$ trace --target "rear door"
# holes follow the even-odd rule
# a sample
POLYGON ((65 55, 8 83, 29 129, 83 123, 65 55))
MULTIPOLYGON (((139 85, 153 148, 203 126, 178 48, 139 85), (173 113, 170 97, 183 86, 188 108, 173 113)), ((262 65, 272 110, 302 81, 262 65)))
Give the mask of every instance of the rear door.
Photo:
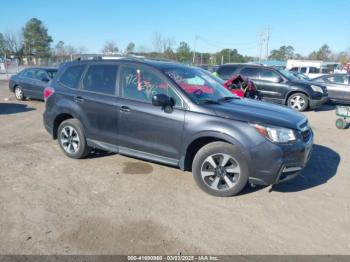
POLYGON ((81 88, 81 94, 76 99, 76 101, 82 109, 87 118, 87 130, 89 139, 100 141, 116 145, 118 142, 118 123, 119 113, 117 104, 116 89, 118 69, 118 64, 110 63, 89 64, 83 77, 81 88))
POLYGON ((220 67, 217 72, 220 78, 221 78, 226 81, 227 80, 228 80, 232 77, 238 66, 232 65, 224 65, 220 67))
POLYGON ((35 77, 32 84, 33 95, 35 95, 35 98, 42 99, 43 99, 43 91, 47 85, 49 80, 49 77, 46 71, 41 69, 37 69, 35 72, 35 77))
POLYGON ((261 76, 261 69, 258 67, 245 67, 240 70, 239 74, 245 77, 247 77, 253 81, 259 91, 263 94, 263 98, 266 100, 272 100, 277 98, 275 97, 280 97, 277 93, 275 85, 276 83, 271 82, 268 77, 264 77, 266 73, 262 73, 263 77, 262 79, 261 76))

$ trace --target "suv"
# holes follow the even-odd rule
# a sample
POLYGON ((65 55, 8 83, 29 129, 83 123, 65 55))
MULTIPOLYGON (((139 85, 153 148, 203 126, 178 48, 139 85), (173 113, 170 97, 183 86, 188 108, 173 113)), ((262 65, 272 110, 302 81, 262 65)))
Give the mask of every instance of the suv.
POLYGON ((320 106, 328 100, 328 95, 326 87, 319 83, 313 83, 299 79, 289 72, 284 70, 279 70, 274 68, 257 65, 245 64, 226 64, 221 66, 220 66, 217 72, 218 76, 225 80, 229 79, 234 75, 241 75, 249 78, 253 80, 259 91, 261 91, 265 100, 286 105, 298 111, 304 111, 309 108, 314 109, 320 106))
POLYGON ((123 59, 112 61, 97 60, 69 62, 62 67, 44 92, 46 107, 43 117, 45 127, 68 157, 79 159, 87 156, 92 148, 96 148, 178 167, 184 170, 191 171, 198 186, 206 192, 216 196, 231 196, 240 192, 248 182, 253 184, 268 185, 278 183, 294 177, 304 168, 310 156, 313 139, 313 134, 304 115, 288 108, 248 99, 241 99, 231 93, 209 74, 204 73, 201 69, 174 63, 146 60, 123 59))

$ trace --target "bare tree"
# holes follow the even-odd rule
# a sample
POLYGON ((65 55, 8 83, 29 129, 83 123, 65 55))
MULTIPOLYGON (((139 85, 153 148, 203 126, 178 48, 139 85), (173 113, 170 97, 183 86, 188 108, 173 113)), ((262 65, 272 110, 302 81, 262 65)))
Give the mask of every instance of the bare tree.
POLYGON ((64 43, 63 41, 59 41, 56 45, 54 49, 54 54, 61 62, 64 61, 67 55, 66 49, 65 48, 64 43))
POLYGON ((167 37, 169 38, 164 38, 162 41, 163 51, 162 49, 163 53, 167 51, 168 50, 172 50, 174 45, 175 45, 175 40, 173 38, 167 37))
POLYGON ((82 54, 87 53, 87 48, 85 46, 79 45, 81 46, 78 46, 76 50, 78 54, 82 54))
POLYGON ((156 32, 158 33, 155 33, 152 39, 152 43, 153 45, 154 51, 161 53, 162 53, 164 49, 163 48, 163 37, 160 33, 156 32))
POLYGON ((22 33, 19 31, 16 32, 14 31, 7 30, 3 35, 4 40, 6 47, 6 49, 11 53, 9 54, 15 55, 20 57, 22 52, 23 44, 23 40, 22 33))
POLYGON ((102 50, 102 53, 108 55, 113 55, 117 53, 118 52, 118 48, 115 42, 113 41, 107 41, 104 46, 102 50))

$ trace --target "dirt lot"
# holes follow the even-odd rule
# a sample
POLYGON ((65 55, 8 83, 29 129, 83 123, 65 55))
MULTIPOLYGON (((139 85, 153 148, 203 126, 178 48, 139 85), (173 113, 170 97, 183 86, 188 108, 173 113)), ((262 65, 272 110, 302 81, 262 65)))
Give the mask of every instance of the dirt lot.
POLYGON ((216 198, 205 194, 196 186, 190 174, 176 169, 117 155, 98 152, 83 160, 72 160, 64 156, 56 142, 52 140, 42 125, 43 101, 17 102, 8 90, 6 81, 0 83, 0 254, 174 254, 180 252, 186 254, 350 254, 350 185, 349 168, 350 130, 337 130, 334 123, 336 119, 333 106, 325 106, 319 111, 306 113, 315 133, 315 147, 309 166, 299 177, 290 182, 272 187, 246 188, 242 195, 230 198, 216 198))

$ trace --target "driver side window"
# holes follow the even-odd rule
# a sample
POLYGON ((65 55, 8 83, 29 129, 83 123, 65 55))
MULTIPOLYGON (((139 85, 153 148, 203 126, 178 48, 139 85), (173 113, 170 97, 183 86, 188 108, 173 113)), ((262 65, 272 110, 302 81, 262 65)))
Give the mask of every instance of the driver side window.
POLYGON ((122 97, 145 102, 150 103, 152 102, 152 97, 157 94, 165 94, 173 98, 175 102, 175 106, 182 107, 182 101, 180 97, 175 93, 166 81, 150 70, 133 66, 124 66, 121 71, 122 91, 122 97))

